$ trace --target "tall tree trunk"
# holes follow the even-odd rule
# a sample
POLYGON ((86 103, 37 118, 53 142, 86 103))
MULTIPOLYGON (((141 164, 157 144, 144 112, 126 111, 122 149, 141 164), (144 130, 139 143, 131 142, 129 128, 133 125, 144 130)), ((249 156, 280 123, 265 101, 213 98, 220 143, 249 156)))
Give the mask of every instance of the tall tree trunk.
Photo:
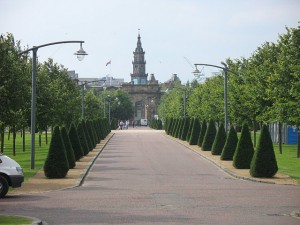
POLYGON ((47 137, 48 131, 47 133, 48 127, 46 126, 45 134, 46 146, 48 143, 48 135, 47 137))
POLYGON ((42 139, 41 141, 42 134, 43 133, 39 132, 39 147, 41 147, 41 143, 42 139))
POLYGON ((16 156, 16 133, 15 129, 16 129, 14 125, 12 130, 13 134, 13 156, 16 156))
POLYGON ((3 126, 0 127, 1 131, 0 129, 1 137, 1 153, 5 152, 4 151, 4 141, 5 141, 4 137, 5 131, 5 127, 3 126))
POLYGON ((300 125, 298 128, 298 146, 297 157, 300 158, 300 125))
POLYGON ((11 128, 9 126, 8 133, 8 140, 10 140, 10 138, 11 128))
POLYGON ((23 148, 23 152, 25 152, 25 127, 23 127, 22 130, 22 134, 23 144, 22 142, 23 148))
POLYGON ((253 122, 253 126, 254 138, 253 142, 254 146, 255 149, 256 146, 256 133, 257 135, 256 128, 256 120, 254 116, 253 122))
POLYGON ((279 146, 279 153, 282 154, 282 122, 279 122, 279 133, 278 133, 279 135, 278 140, 279 138, 278 142, 279 146))

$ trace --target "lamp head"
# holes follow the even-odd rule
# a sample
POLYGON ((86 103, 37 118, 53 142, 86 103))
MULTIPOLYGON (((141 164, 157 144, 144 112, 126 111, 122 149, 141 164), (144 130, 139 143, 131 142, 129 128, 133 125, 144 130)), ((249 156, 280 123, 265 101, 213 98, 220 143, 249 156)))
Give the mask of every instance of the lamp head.
POLYGON ((200 73, 200 72, 195 64, 196 69, 195 67, 195 70, 191 73, 195 74, 193 75, 197 77, 200 73))
POLYGON ((82 61, 84 59, 85 55, 89 55, 83 50, 82 45, 82 43, 80 43, 80 48, 76 53, 75 51, 74 55, 77 55, 77 59, 80 61, 82 61))

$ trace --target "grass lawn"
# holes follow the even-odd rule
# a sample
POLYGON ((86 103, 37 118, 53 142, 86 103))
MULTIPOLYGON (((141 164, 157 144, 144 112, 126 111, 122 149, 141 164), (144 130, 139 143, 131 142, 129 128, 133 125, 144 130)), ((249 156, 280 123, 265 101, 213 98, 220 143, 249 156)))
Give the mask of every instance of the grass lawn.
MULTIPOLYGON (((279 169, 278 172, 288 175, 294 179, 300 184, 300 158, 297 158, 297 145, 291 145, 283 144, 282 147, 282 154, 279 153, 279 149, 278 144, 273 144, 274 149, 278 166, 279 169)), ((256 141, 256 146, 258 143, 260 135, 260 131, 257 132, 256 141)), ((253 132, 251 132, 252 138, 254 141, 253 132)), ((240 136, 240 131, 238 134, 238 139, 240 136)))
POLYGON ((30 169, 30 157, 31 159, 30 150, 30 143, 31 135, 28 133, 26 133, 25 138, 25 152, 23 152, 22 143, 22 138, 19 132, 17 135, 16 140, 16 156, 13 156, 12 147, 12 140, 13 142, 12 135, 11 136, 9 141, 7 132, 5 135, 4 146, 4 154, 8 156, 16 161, 20 164, 23 169, 25 180, 27 180, 31 177, 35 175, 37 171, 43 168, 44 163, 48 153, 51 137, 51 133, 49 134, 48 132, 48 144, 46 144, 45 138, 45 134, 42 134, 42 143, 40 147, 39 145, 38 140, 39 138, 37 133, 36 135, 35 156, 35 169, 33 170, 30 169))
POLYGON ((282 154, 279 154, 279 149, 278 144, 274 144, 274 149, 279 170, 280 173, 286 174, 295 179, 300 185, 300 158, 297 158, 297 145, 288 145, 284 144, 282 150, 282 154))
POLYGON ((29 224, 28 225, 32 224, 32 219, 27 218, 18 216, 12 216, 0 215, 0 225, 25 225, 29 224))

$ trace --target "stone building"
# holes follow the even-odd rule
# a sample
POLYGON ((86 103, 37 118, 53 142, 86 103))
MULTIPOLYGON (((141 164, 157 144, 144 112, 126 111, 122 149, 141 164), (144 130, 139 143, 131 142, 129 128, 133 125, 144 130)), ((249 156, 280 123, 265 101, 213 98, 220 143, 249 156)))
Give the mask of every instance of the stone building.
POLYGON ((148 81, 148 75, 146 72, 146 68, 145 53, 142 47, 141 39, 140 34, 138 34, 137 45, 135 51, 133 52, 134 58, 132 63, 133 67, 133 72, 131 75, 131 82, 122 84, 122 90, 127 91, 131 97, 132 102, 134 107, 134 118, 130 118, 135 120, 138 125, 142 119, 147 119, 149 120, 153 118, 157 115, 157 109, 161 95, 161 90, 160 86, 155 78, 154 74, 150 74, 150 78, 148 81))

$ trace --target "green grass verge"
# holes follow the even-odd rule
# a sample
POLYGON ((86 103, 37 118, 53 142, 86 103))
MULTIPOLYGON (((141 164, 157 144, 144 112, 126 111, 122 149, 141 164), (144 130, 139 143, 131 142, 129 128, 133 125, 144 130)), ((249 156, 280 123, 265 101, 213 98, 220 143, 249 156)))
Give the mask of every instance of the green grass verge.
POLYGON ((12 216, 0 215, 0 225, 28 225, 32 224, 32 219, 27 218, 19 216, 12 216))
MULTIPOLYGON (((284 174, 288 175, 294 179, 300 184, 300 158, 297 158, 297 145, 291 145, 283 144, 282 147, 282 154, 279 153, 279 148, 278 144, 273 144, 274 149, 278 166, 278 172, 284 174)), ((260 131, 257 132, 256 140, 256 144, 258 144, 260 133, 260 131)), ((254 140, 253 132, 251 132, 252 136, 252 140, 254 140)), ((240 131, 238 134, 238 139, 240 136, 240 131)))
POLYGON ((18 132, 16 139, 16 154, 17 155, 13 156, 12 146, 13 146, 12 142, 13 144, 12 134, 9 140, 8 139, 8 135, 6 132, 5 136, 4 141, 4 154, 8 156, 18 162, 23 169, 25 180, 27 180, 31 177, 35 175, 43 166, 48 153, 50 141, 51 139, 51 134, 48 133, 48 144, 46 144, 45 138, 45 134, 42 134, 42 142, 41 146, 39 146, 38 139, 39 139, 38 134, 36 134, 35 157, 35 169, 31 171, 31 161, 30 163, 31 156, 30 145, 31 135, 26 133, 25 138, 25 152, 23 152, 22 142, 23 142, 21 135, 18 132))
POLYGON ((288 175, 293 178, 300 184, 300 158, 297 158, 297 145, 288 145, 284 144, 282 147, 282 154, 279 153, 279 149, 278 144, 274 144, 274 149, 279 170, 280 173, 288 175))

